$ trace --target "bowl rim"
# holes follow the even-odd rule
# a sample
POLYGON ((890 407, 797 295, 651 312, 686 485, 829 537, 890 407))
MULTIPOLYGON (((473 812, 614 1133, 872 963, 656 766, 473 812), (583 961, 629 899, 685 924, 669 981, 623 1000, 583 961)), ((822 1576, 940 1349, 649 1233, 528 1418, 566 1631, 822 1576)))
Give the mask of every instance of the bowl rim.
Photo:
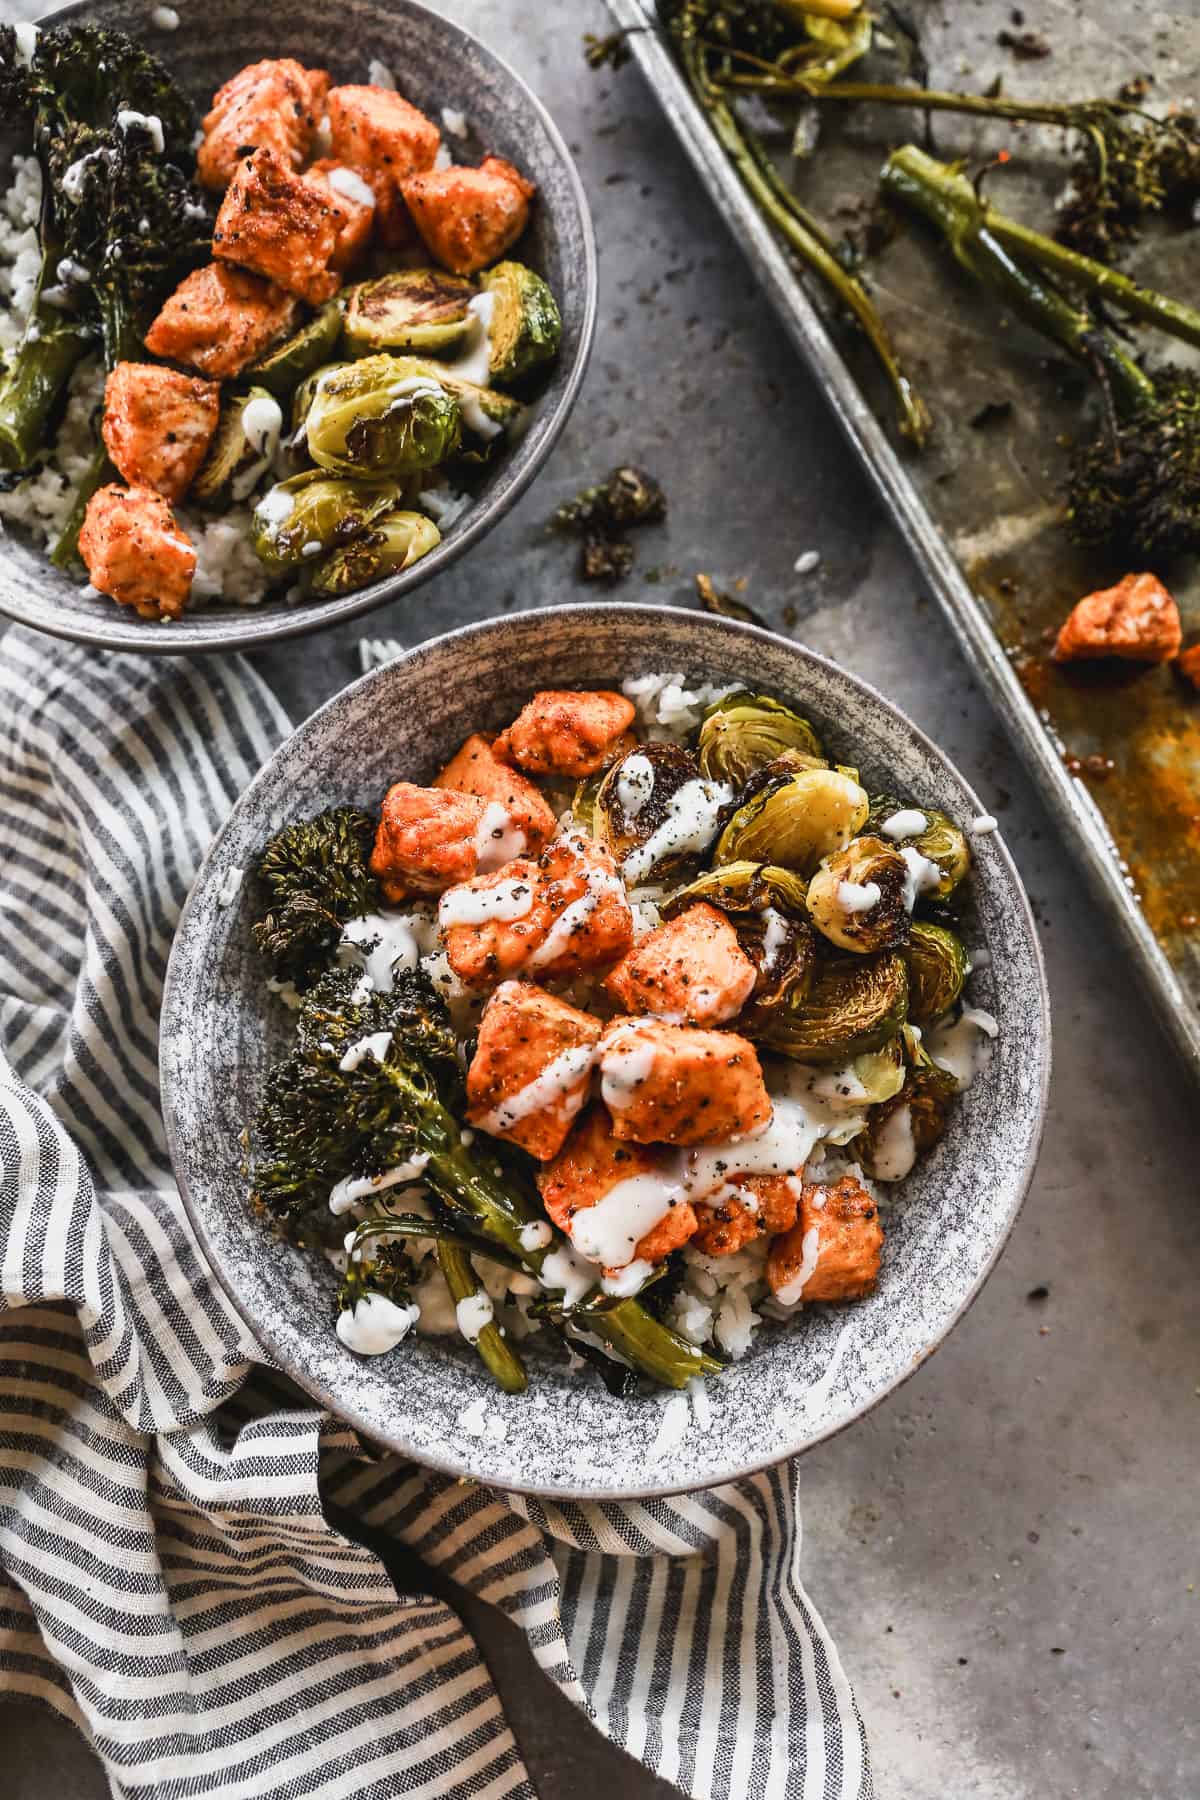
MULTIPOLYGON (((463 625, 429 639, 348 683, 293 729, 249 783, 212 839, 182 910, 173 939, 164 980, 159 1039, 160 1096, 168 1149, 185 1210, 204 1258, 252 1336, 305 1392, 372 1442, 444 1475, 488 1483, 457 1457, 418 1452, 399 1438, 382 1438, 376 1423, 295 1367, 289 1354, 275 1343, 266 1322, 250 1315, 210 1238, 203 1210, 186 1179, 168 1064, 163 1048, 171 1033, 192 916, 220 846, 259 787, 264 786, 282 752, 333 707, 431 652, 543 617, 548 610, 584 621, 622 616, 677 621, 683 608, 628 602, 606 602, 529 609, 463 625)), ((1009 1214, 978 1274, 941 1331, 891 1383, 804 1439, 698 1482, 664 1480, 596 1493, 579 1490, 566 1483, 504 1482, 504 1490, 558 1500, 609 1502, 663 1498, 739 1481, 798 1457, 849 1428, 899 1391, 951 1335, 976 1300, 1008 1242, 1027 1199, 1041 1149, 1047 1116, 1052 1058, 1052 1022, 1044 956, 1030 902, 1016 864, 1001 835, 992 839, 1011 886, 1016 914, 1032 952, 1037 980, 1041 1074, 1032 1123, 1009 1214)), ((722 617, 705 619, 730 635, 783 648, 800 661, 853 683, 886 714, 899 719, 926 752, 950 770, 982 814, 987 809, 955 764, 911 718, 872 684, 815 649, 762 627, 722 617)))
MULTIPOLYGON (((113 601, 112 623, 121 622, 123 633, 115 636, 103 620, 67 614, 28 585, 16 601, 0 599, 0 617, 91 648, 164 656, 239 651, 299 638, 370 613, 404 596, 449 567, 486 536, 515 506, 545 465, 576 404, 594 346, 599 300, 598 258, 593 218, 576 161, 546 106, 508 61, 475 33, 420 0, 402 0, 406 10, 426 15, 484 55, 508 80, 545 133, 565 175, 579 219, 583 243, 583 304, 577 349, 561 393, 551 409, 537 417, 540 434, 535 447, 501 496, 483 498, 452 537, 443 540, 429 556, 374 587, 337 598, 265 615, 262 606, 232 607, 212 618, 212 624, 190 632, 186 640, 171 642, 171 626, 139 619, 113 601)), ((92 0, 75 0, 37 16, 38 29, 92 14, 92 0)), ((207 607, 192 615, 197 624, 206 618, 207 607)), ((523 438, 513 447, 514 458, 521 455, 523 438)), ((0 534, 0 558, 6 555, 0 534)))

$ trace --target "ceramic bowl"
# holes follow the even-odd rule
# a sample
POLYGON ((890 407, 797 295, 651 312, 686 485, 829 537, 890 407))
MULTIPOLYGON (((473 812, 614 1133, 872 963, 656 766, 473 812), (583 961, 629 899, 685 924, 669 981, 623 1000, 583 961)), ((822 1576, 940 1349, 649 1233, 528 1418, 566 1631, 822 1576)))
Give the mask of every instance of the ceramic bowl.
POLYGON ((814 721, 836 758, 858 764, 869 789, 887 787, 967 822, 985 810, 963 779, 920 731, 876 692, 820 656, 755 628, 664 607, 572 606, 496 620, 439 637, 359 680, 318 711, 280 748, 237 805, 212 847, 184 912, 168 968, 160 1065, 169 1142, 188 1211, 214 1268, 252 1330, 304 1388, 378 1441, 448 1472, 519 1490, 595 1498, 640 1496, 717 1484, 807 1449, 862 1415, 912 1373, 942 1340, 976 1295, 1011 1229, 1032 1174, 1042 1128, 1050 1055, 1047 992, 1033 920, 1016 871, 999 835, 978 836, 968 945, 982 956, 968 994, 997 1018, 1000 1032, 988 1067, 959 1101, 945 1139, 890 1196, 879 1289, 865 1304, 811 1308, 787 1326, 760 1328, 749 1355, 706 1383, 712 1423, 694 1423, 670 1449, 656 1450, 668 1396, 657 1391, 627 1402, 611 1397, 596 1378, 531 1354, 529 1393, 511 1399, 495 1390, 473 1350, 459 1339, 411 1339, 388 1357, 356 1359, 332 1333, 333 1277, 323 1260, 277 1244, 246 1206, 241 1131, 254 1112, 265 1065, 288 1036, 290 1015, 265 991, 244 885, 234 905, 219 904, 232 871, 250 866, 266 837, 286 821, 340 802, 374 806, 393 780, 428 781, 471 731, 500 729, 540 686, 613 685, 634 674, 677 669, 691 678, 744 683, 793 703, 814 721), (480 1397, 505 1428, 502 1442, 480 1441, 463 1426, 463 1414, 480 1397))
MULTIPOLYGON (((513 160, 539 187, 529 229, 513 253, 543 272, 558 300, 564 324, 559 356, 533 397, 526 430, 488 467, 472 506, 447 530, 439 547, 408 571, 338 599, 289 604, 280 596, 250 607, 212 602, 192 606, 182 619, 168 624, 141 620, 129 609, 82 591, 83 577, 63 575, 13 529, 0 539, 0 613, 43 630, 104 648, 164 653, 236 649, 319 630, 410 594, 484 538, 534 479, 563 428, 581 385, 593 337, 597 286, 595 247, 589 210, 572 157, 546 110, 513 71, 470 33, 413 0, 341 0, 337 7, 304 0, 284 5, 221 0, 180 8, 180 28, 167 32, 153 24, 153 0, 93 0, 48 15, 41 24, 83 19, 123 29, 146 43, 168 65, 203 112, 217 86, 245 64, 262 58, 287 56, 330 70, 336 82, 367 81, 370 61, 377 58, 395 70, 405 96, 437 120, 446 106, 466 116, 468 139, 448 139, 458 160, 477 161, 489 149, 513 160)), ((0 182, 11 149, 0 121, 0 182)))

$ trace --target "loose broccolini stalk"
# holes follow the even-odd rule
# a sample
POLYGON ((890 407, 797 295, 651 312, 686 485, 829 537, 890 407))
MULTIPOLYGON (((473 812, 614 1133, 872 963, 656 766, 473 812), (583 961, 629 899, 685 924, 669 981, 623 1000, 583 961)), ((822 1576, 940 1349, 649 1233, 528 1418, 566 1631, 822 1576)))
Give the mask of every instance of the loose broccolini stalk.
POLYGON ((368 866, 375 829, 370 817, 356 808, 338 807, 285 827, 269 840, 255 870, 268 907, 252 928, 256 947, 273 961, 276 974, 305 982, 320 968, 348 920, 378 909, 381 891, 368 866))

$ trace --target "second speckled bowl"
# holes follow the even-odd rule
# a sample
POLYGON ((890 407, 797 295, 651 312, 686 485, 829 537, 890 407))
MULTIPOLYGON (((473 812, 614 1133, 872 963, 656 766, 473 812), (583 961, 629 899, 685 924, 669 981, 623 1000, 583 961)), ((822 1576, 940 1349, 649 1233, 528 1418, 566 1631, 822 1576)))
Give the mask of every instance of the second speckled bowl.
POLYGON ((617 1400, 596 1379, 531 1351, 529 1393, 515 1398, 498 1393, 472 1349, 459 1339, 410 1339, 391 1355, 359 1360, 334 1337, 332 1274, 323 1260, 278 1244, 247 1206, 241 1134, 256 1105, 266 1065, 290 1033, 290 1016, 266 991, 244 884, 233 906, 219 902, 232 872, 252 864, 266 837, 287 821, 342 802, 374 807, 393 780, 428 781, 473 730, 500 730, 539 687, 619 684, 626 676, 676 669, 697 680, 737 682, 792 702, 815 722, 835 758, 857 764, 870 791, 888 788, 967 821, 984 810, 961 776, 910 721, 865 684, 813 653, 758 629, 668 608, 610 605, 521 614, 439 637, 355 683, 317 712, 282 746, 239 802, 207 858, 182 918, 168 969, 161 1033, 162 1091, 171 1152, 190 1216, 215 1270, 252 1330, 305 1389, 378 1441, 440 1469, 512 1489, 601 1500, 713 1486, 808 1448, 857 1419, 915 1370, 965 1312, 1004 1244, 1031 1178, 1042 1129, 1050 1060, 1048 1003, 1040 951, 1021 881, 999 835, 974 839, 972 949, 987 950, 969 991, 1000 1023, 990 1063, 957 1104, 947 1136, 891 1196, 880 1285, 864 1304, 812 1308, 785 1327, 762 1327, 748 1356, 705 1384, 712 1419, 660 1440, 667 1394, 617 1400), (502 1441, 480 1440, 463 1421, 479 1398, 504 1431, 502 1441))
MULTIPOLYGON (((180 28, 168 32, 155 22, 155 0, 96 0, 47 15, 42 24, 90 21, 128 31, 164 61, 203 112, 216 88, 239 68, 258 59, 291 56, 310 66, 328 68, 337 82, 366 81, 373 58, 393 68, 404 95, 437 120, 445 107, 463 113, 470 135, 453 147, 460 160, 476 161, 489 149, 514 161, 539 187, 529 229, 513 253, 542 272, 557 297, 564 323, 560 354, 530 405, 528 428, 488 468, 472 504, 433 552, 403 573, 341 598, 290 604, 278 595, 250 607, 208 601, 168 624, 140 619, 131 610, 82 589, 83 577, 61 573, 14 529, 0 537, 0 614, 51 633, 104 648, 160 653, 240 649, 325 628, 410 594, 486 537, 537 475, 568 418, 583 379, 594 333, 597 285, 595 246, 587 202, 571 155, 545 109, 514 72, 470 33, 413 0, 341 0, 335 7, 314 1, 214 0, 180 9, 180 28)), ((6 179, 6 151, 12 147, 0 120, 0 186, 6 179)))

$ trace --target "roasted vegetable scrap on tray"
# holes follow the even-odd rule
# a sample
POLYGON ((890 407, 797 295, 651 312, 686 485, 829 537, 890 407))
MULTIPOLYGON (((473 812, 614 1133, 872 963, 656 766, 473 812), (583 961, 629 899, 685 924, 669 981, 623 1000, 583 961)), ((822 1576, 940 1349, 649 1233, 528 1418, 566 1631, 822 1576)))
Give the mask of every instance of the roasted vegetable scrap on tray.
POLYGON ((970 836, 995 829, 988 817, 961 825, 913 796, 866 790, 853 767, 832 764, 812 724, 771 696, 649 673, 614 691, 539 691, 500 735, 472 734, 428 787, 399 779, 370 813, 342 806, 286 826, 265 845, 253 876, 254 934, 274 991, 296 1010, 292 1048, 268 1073, 250 1140, 252 1204, 288 1240, 327 1256, 341 1279, 330 1322, 349 1351, 387 1353, 413 1332, 462 1333, 506 1392, 525 1388, 522 1341, 533 1338, 596 1367, 614 1392, 629 1392, 639 1376, 676 1388, 745 1354, 763 1320, 787 1321, 807 1302, 850 1302, 872 1293, 885 1249, 880 1186, 901 1181, 953 1123, 953 1099, 988 1057, 996 1021, 964 1002, 970 836))
MULTIPOLYGON (((469 503, 470 477, 520 424, 533 379, 557 353, 562 325, 554 296, 539 273, 507 255, 524 233, 536 189, 502 157, 456 166, 435 122, 397 93, 379 64, 370 83, 334 86, 328 73, 283 57, 246 66, 216 92, 197 139, 191 106, 165 67, 125 34, 83 24, 47 29, 0 27, 0 113, 27 130, 30 154, 16 158, 0 234, 0 517, 28 528, 63 568, 80 558, 95 589, 150 619, 172 620, 191 602, 216 597, 252 604, 277 585, 292 599, 345 594, 416 563, 469 503)), ((446 112, 460 137, 466 121, 446 112)))

